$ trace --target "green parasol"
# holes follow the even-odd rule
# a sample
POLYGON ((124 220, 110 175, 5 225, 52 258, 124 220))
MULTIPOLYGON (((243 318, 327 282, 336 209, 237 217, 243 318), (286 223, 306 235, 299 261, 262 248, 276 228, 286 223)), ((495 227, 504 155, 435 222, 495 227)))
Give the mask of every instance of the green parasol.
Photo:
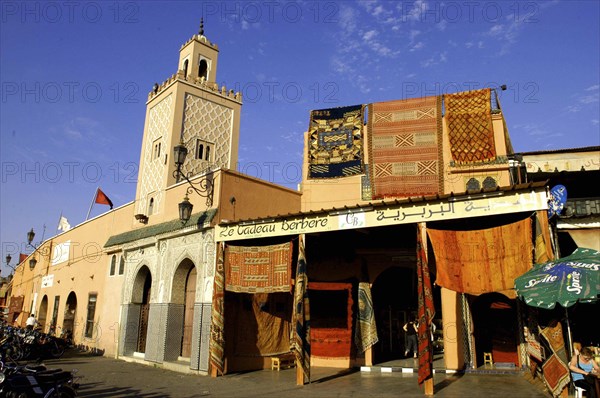
POLYGON ((578 248, 571 255, 536 266, 531 270, 515 279, 515 286, 518 296, 522 297, 527 305, 541 308, 552 309, 557 303, 566 308, 571 306, 577 302, 588 302, 597 299, 600 292, 600 252, 590 249, 578 248))
POLYGON ((572 339, 567 308, 578 302, 590 302, 598 299, 600 292, 600 252, 590 249, 578 248, 571 255, 539 265, 514 280, 518 297, 522 297, 527 305, 548 309, 553 309, 558 303, 565 308, 567 332, 570 350, 572 355, 572 339))

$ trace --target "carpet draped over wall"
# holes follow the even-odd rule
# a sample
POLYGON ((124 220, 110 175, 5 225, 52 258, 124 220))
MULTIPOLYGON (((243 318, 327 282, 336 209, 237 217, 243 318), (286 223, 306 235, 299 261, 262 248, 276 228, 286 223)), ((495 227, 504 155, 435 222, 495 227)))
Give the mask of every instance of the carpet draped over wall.
POLYGON ((438 194, 443 192, 442 132, 441 97, 436 96, 375 103, 369 105, 369 126, 370 176, 373 199, 380 199, 388 197, 406 197, 438 194))
POLYGON ((363 173, 363 142, 362 138, 363 118, 363 105, 317 110, 311 112, 308 136, 308 158, 309 168, 308 177, 313 179, 346 177, 363 173))
POLYGON ((236 246, 228 245, 226 249, 225 258, 226 281, 225 290, 240 293, 260 293, 291 292, 291 269, 293 249, 293 242, 287 242, 282 244, 262 246, 236 246))
POLYGON ((491 113, 491 89, 487 89, 477 90, 444 95, 445 109, 445 116, 452 158, 456 164, 461 165, 495 161, 496 153, 491 113))

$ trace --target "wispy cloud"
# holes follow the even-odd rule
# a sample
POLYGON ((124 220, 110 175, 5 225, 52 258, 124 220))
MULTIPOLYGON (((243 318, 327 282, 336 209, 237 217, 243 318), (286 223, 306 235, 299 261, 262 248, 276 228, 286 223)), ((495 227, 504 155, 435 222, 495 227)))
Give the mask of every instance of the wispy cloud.
POLYGON ((421 66, 425 68, 426 68, 447 62, 447 53, 448 52, 444 51, 433 56, 428 59, 421 62, 421 66))

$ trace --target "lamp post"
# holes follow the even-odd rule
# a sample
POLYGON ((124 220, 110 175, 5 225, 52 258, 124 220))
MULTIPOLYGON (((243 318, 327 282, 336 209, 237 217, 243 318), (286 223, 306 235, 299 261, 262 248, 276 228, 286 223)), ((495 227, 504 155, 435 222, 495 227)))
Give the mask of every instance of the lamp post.
POLYGON ((212 172, 209 171, 204 177, 194 182, 189 179, 185 173, 182 173, 181 169, 188 153, 188 149, 183 142, 181 142, 173 148, 176 169, 173 174, 176 182, 183 180, 187 182, 189 186, 187 187, 185 196, 182 202, 178 204, 180 221, 185 224, 190 218, 192 213, 193 205, 189 200, 189 194, 194 192, 200 196, 206 198, 206 203, 207 207, 211 207, 213 202, 214 185, 212 179, 212 172))
MULTIPOLYGON (((35 236, 35 233, 32 227, 31 229, 27 234, 27 239, 28 243, 27 245, 32 247, 34 248, 34 252, 30 255, 31 257, 29 261, 29 265, 31 271, 34 269, 37 263, 37 259, 35 258, 35 254, 37 251, 41 242, 36 245, 32 243, 35 236)), ((44 226, 44 233, 45 231, 45 224, 44 226)))

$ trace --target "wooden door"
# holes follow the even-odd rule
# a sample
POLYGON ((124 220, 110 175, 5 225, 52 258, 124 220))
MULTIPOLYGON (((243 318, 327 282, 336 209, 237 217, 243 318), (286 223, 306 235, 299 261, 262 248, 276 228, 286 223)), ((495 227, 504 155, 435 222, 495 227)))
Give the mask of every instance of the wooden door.
POLYGON ((146 344, 147 331, 149 315, 150 297, 151 278, 147 275, 144 287, 144 291, 143 300, 141 306, 140 322, 138 335, 138 339, 137 352, 144 353, 146 344))
POLYGON ((186 358, 191 356, 191 348, 193 328, 194 308, 196 289, 196 269, 195 267, 190 270, 187 277, 186 284, 185 296, 184 313, 183 332, 181 350, 181 356, 186 358))

